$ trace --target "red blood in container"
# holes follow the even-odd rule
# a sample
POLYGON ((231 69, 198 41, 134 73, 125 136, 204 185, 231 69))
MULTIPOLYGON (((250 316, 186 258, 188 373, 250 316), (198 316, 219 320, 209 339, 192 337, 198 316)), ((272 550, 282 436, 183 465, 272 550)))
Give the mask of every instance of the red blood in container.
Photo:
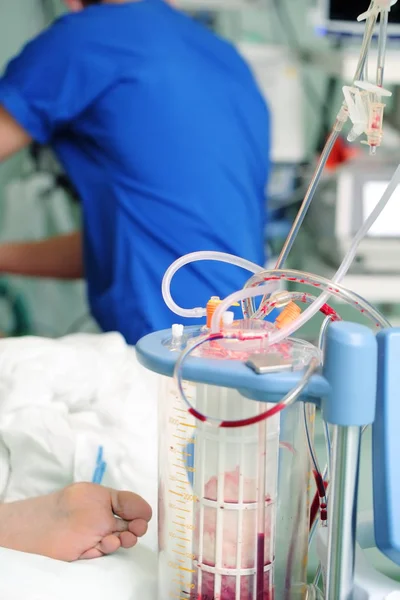
MULTIPOLYGON (((217 502, 218 494, 218 479, 215 475, 205 484, 204 495, 205 499, 216 503, 214 508, 211 504, 205 507, 204 514, 202 556, 202 564, 198 564, 197 568, 201 571, 201 585, 200 595, 197 587, 199 583, 197 573, 193 580, 196 592, 192 600, 240 600, 273 600, 273 577, 271 568, 264 572, 265 566, 271 564, 273 560, 273 551, 270 544, 270 538, 272 533, 273 505, 270 498, 266 496, 265 532, 258 535, 257 540, 257 556, 254 541, 257 514, 255 510, 244 510, 243 525, 242 552, 239 564, 236 556, 238 511, 229 509, 229 504, 235 505, 239 500, 239 482, 240 470, 238 466, 234 471, 225 473, 224 480, 224 496, 223 500, 225 504, 223 528, 222 568, 232 573, 221 575, 221 582, 220 591, 216 596, 215 589, 215 572, 207 572, 207 567, 215 568, 215 558, 217 527, 217 513, 220 509, 217 502), (237 571, 241 569, 252 569, 253 573, 240 576, 240 597, 237 593, 238 583, 237 571), (255 593, 258 584, 262 591, 260 597, 255 593)), ((248 503, 256 502, 257 494, 257 480, 252 478, 245 478, 243 484, 243 502, 248 503)), ((199 542, 200 525, 199 514, 196 514, 195 545, 199 542)))
POLYGON ((265 533, 259 533, 257 541, 257 557, 256 578, 257 576, 256 600, 264 600, 264 559, 265 537, 265 533))

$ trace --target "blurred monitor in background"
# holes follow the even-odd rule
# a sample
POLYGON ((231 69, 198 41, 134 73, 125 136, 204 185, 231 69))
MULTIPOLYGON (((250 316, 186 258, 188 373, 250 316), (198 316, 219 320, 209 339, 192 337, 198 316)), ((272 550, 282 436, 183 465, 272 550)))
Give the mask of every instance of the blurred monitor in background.
MULTIPOLYGON (((369 0, 319 0, 320 4, 320 12, 322 19, 322 29, 327 32, 349 34, 358 34, 362 35, 366 24, 357 22, 358 16, 368 10, 369 6, 369 0)), ((389 33, 393 36, 400 36, 400 3, 396 3, 391 9, 389 17, 389 33)))

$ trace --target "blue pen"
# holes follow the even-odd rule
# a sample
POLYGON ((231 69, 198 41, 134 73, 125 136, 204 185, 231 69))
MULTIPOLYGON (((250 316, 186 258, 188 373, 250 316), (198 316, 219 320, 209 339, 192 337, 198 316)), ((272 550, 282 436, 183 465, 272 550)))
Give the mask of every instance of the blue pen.
POLYGON ((92 479, 92 483, 100 484, 102 483, 107 466, 107 464, 103 459, 104 450, 102 446, 100 446, 98 452, 96 463, 96 465, 92 479))

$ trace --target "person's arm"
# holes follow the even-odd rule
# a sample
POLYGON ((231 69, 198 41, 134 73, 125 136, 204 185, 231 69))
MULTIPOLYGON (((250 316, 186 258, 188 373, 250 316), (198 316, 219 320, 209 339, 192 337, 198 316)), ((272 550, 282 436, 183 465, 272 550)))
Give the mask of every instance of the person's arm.
MULTIPOLYGON (((100 97, 115 81, 116 74, 114 61, 100 52, 96 55, 91 42, 87 42, 73 23, 59 20, 24 47, 21 53, 10 62, 0 80, 0 162, 25 147, 33 140, 43 145, 50 145, 59 131, 69 125, 100 97)), ((11 273, 24 275, 70 279, 83 276, 83 263, 81 237, 79 233, 37 242, 0 244, 0 273, 11 273)))
POLYGON ((31 137, 4 108, 4 107, 0 105, 0 161, 2 161, 29 145, 32 141, 31 137))
MULTIPOLYGON (((0 245, 0 272, 4 273, 36 277, 43 277, 65 279, 77 279, 83 277, 82 239, 80 232, 59 236, 40 241, 8 243, 0 245)), ((32 142, 31 137, 0 104, 0 162, 26 147, 32 142)))
POLYGON ((83 277, 83 262, 82 237, 79 231, 74 233, 55 237, 40 241, 0 244, 0 273, 38 277, 65 279, 78 279, 83 277))

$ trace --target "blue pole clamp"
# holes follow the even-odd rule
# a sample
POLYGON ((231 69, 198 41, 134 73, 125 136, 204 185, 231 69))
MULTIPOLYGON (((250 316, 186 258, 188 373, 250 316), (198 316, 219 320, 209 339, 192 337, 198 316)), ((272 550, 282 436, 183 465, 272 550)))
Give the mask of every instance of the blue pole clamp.
POLYGON ((322 399, 321 406, 324 420, 332 425, 345 426, 363 426, 373 424, 375 417, 377 378, 377 360, 378 354, 376 337, 371 330, 362 325, 351 323, 335 322, 328 329, 323 374, 329 385, 329 393, 322 399))
POLYGON ((392 329, 381 331, 377 336, 379 349, 378 366, 377 410, 376 418, 373 428, 373 482, 375 534, 377 546, 386 556, 396 564, 400 566, 400 469, 399 465, 400 457, 400 403, 399 399, 400 381, 400 329, 392 329))

